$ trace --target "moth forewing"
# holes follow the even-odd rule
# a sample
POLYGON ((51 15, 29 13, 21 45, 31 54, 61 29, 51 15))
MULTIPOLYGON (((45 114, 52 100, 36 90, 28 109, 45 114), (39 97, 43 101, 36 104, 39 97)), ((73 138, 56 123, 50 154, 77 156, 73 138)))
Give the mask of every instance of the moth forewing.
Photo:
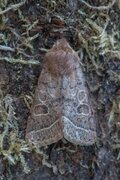
POLYGON ((95 143, 96 139, 96 128, 93 114, 92 114, 88 92, 87 88, 85 85, 85 81, 83 73, 81 67, 79 63, 79 58, 77 55, 73 54, 71 54, 71 55, 74 62, 75 57, 78 58, 78 61, 75 61, 77 69, 76 67, 74 70, 74 71, 71 76, 64 77, 63 80, 63 87, 64 87, 62 92, 64 95, 63 105, 64 109, 63 114, 64 130, 63 128, 64 133, 64 137, 69 141, 75 144, 84 145, 91 145, 95 143), (65 92, 64 90, 65 88, 65 92))
POLYGON ((55 78, 51 76, 51 74, 46 70, 46 66, 42 71, 39 78, 38 83, 38 85, 35 92, 35 95, 31 109, 31 113, 28 120, 26 134, 26 141, 27 139, 28 143, 33 144, 38 147, 48 145, 56 142, 62 138, 63 138, 63 125, 61 119, 61 112, 59 107, 58 104, 60 105, 60 101, 59 103, 58 101, 60 94, 60 92, 58 86, 59 83, 57 83, 55 78), (47 72, 47 76, 46 74, 47 72), (44 79, 45 77, 45 81, 44 79))

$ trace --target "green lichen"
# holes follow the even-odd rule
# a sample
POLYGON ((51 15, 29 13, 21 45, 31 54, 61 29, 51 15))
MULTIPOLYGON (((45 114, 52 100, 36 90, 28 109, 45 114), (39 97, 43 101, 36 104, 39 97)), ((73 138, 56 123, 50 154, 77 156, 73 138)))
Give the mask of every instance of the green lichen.
POLYGON ((7 94, 4 98, 2 92, 0 89, 0 126, 3 130, 0 135, 0 155, 2 155, 4 160, 6 160, 9 164, 14 165, 18 162, 20 162, 23 167, 25 173, 27 173, 30 171, 25 160, 23 153, 29 153, 30 151, 29 147, 28 146, 24 140, 19 137, 18 132, 18 128, 17 119, 15 115, 15 112, 13 104, 13 100, 12 96, 8 95, 7 94), (6 140, 7 138, 7 142, 6 140))

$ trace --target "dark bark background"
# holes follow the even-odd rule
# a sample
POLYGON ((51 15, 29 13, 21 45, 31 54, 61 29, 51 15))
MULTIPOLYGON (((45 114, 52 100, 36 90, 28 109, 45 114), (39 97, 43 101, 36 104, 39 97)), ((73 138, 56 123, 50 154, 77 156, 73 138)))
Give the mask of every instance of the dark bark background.
POLYGON ((6 180, 10 179, 15 180, 64 180, 104 180, 115 180, 120 179, 120 42, 120 1, 87 0, 86 2, 79 0, 28 0, 24 1, 14 0, 1 0, 0 3, 0 180, 6 180), (41 150, 37 150, 32 147, 28 147, 24 139, 26 126, 31 104, 38 78, 42 68, 42 61, 46 51, 50 49, 56 40, 64 36, 68 41, 74 50, 78 52, 87 83, 90 93, 96 118, 98 140, 95 145, 87 147, 75 146, 65 140, 64 139, 41 150), (41 151, 43 151, 43 155, 40 155, 41 151))

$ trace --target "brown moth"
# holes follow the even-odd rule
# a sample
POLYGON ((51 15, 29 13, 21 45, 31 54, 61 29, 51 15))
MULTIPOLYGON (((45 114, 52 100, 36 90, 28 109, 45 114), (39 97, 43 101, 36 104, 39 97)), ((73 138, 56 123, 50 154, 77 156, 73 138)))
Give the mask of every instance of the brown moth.
POLYGON ((84 76, 79 62, 79 58, 77 54, 70 46, 67 42, 63 37, 62 39, 58 40, 45 56, 44 60, 44 64, 38 81, 38 85, 35 92, 35 95, 31 109, 31 114, 28 119, 26 134, 26 140, 31 144, 33 144, 38 147, 42 146, 49 145, 56 142, 64 137, 64 138, 73 143, 79 145, 91 145, 95 143, 96 139, 96 129, 94 117, 90 103, 88 93, 85 84, 84 76))

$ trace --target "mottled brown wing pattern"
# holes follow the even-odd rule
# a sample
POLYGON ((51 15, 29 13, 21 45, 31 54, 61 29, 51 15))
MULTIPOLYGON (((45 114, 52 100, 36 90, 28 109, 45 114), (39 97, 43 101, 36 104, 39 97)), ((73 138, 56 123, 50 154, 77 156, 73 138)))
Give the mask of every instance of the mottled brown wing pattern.
POLYGON ((56 142, 63 137, 63 125, 61 119, 60 121, 61 116, 61 112, 60 97, 60 86, 61 81, 53 77, 47 72, 46 68, 43 68, 43 69, 40 76, 38 81, 38 85, 35 92, 35 96, 32 107, 31 108, 31 114, 28 120, 26 135, 26 138, 29 143, 40 147, 41 146, 49 145, 50 144, 56 142))
POLYGON ((92 113, 90 102, 83 74, 81 67, 79 63, 79 58, 73 49, 69 45, 65 39, 60 39, 62 40, 58 40, 51 50, 45 56, 43 69, 40 76, 38 81, 38 85, 36 89, 33 104, 31 108, 31 114, 28 120, 26 135, 26 140, 30 143, 32 143, 37 146, 43 146, 51 144, 59 140, 64 137, 69 141, 75 144, 84 145, 90 145, 96 142, 96 129, 94 117, 92 113))
POLYGON ((64 77, 63 80, 64 88, 61 89, 63 90, 62 93, 64 94, 63 109, 63 118, 64 130, 63 128, 64 133, 64 137, 69 141, 75 144, 86 145, 90 145, 94 143, 96 139, 96 128, 95 124, 94 117, 92 114, 92 112, 90 104, 88 97, 88 94, 83 75, 82 71, 80 66, 78 64, 78 68, 75 69, 72 74, 72 78, 68 76, 66 81, 64 77))

